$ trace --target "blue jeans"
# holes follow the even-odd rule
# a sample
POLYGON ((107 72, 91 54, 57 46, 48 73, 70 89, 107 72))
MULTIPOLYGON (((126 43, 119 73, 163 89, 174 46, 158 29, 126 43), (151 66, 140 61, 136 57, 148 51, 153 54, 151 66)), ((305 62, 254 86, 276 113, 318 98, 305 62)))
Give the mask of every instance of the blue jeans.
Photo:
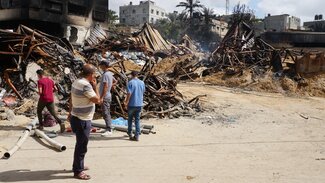
POLYGON ((91 127, 91 121, 89 120, 82 120, 74 116, 71 116, 70 122, 72 130, 76 135, 76 141, 74 154, 73 167, 73 171, 75 175, 76 175, 83 171, 84 169, 84 158, 87 152, 87 146, 88 144, 91 127))
POLYGON ((140 115, 142 107, 133 107, 129 106, 128 109, 128 130, 127 132, 130 136, 132 133, 132 122, 134 117, 135 121, 135 127, 136 131, 135 132, 135 136, 139 136, 141 132, 140 131, 140 115))

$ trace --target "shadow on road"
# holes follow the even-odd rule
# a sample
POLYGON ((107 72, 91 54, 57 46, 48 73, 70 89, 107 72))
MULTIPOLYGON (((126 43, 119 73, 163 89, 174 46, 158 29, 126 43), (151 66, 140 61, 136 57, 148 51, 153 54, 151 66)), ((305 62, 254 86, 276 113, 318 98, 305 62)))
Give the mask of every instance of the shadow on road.
POLYGON ((72 179, 73 177, 71 173, 71 172, 63 170, 43 170, 39 171, 23 170, 12 170, 10 171, 0 172, 0 182, 14 182, 33 181, 40 181, 66 179, 72 179))

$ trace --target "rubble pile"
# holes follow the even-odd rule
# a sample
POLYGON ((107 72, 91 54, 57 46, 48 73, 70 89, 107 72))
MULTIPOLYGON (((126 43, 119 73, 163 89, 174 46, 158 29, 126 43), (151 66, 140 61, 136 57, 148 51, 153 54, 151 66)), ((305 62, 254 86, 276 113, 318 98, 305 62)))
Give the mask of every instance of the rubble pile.
MULTIPOLYGON (((41 68, 54 80, 59 90, 58 92, 59 108, 68 110, 68 102, 70 94, 71 84, 78 76, 84 63, 90 63, 97 66, 102 59, 102 53, 105 52, 108 56, 112 65, 111 69, 118 82, 117 86, 113 89, 112 107, 112 114, 117 117, 127 117, 127 112, 123 103, 126 96, 126 87, 130 70, 136 70, 140 71, 140 76, 146 84, 146 90, 142 117, 168 117, 172 118, 182 116, 191 116, 196 112, 202 110, 199 101, 199 97, 187 102, 177 89, 175 80, 169 80, 164 74, 160 75, 155 74, 155 66, 164 58, 170 57, 171 53, 176 50, 168 42, 163 40, 157 31, 146 25, 142 31, 132 37, 115 37, 109 36, 99 28, 95 28, 82 52, 77 52, 67 40, 58 38, 39 31, 31 29, 25 26, 21 25, 16 32, 9 32, 4 30, 0 30, 0 34, 1 66, 0 75, 4 82, 0 82, 2 101, 6 101, 2 105, 17 109, 21 109, 27 102, 31 102, 30 108, 26 111, 19 111, 19 114, 31 115, 35 115, 35 111, 37 99, 37 80, 35 72, 41 68), (14 93, 15 98, 11 99, 14 93), (130 60, 134 63, 130 65, 130 60)), ((184 54, 182 51, 177 56, 184 54)), ((98 68, 98 73, 102 72, 98 68)))
MULTIPOLYGON (((144 103, 142 117, 157 117, 162 118, 166 117, 173 118, 183 116, 192 116, 196 112, 203 111, 199 102, 199 97, 192 100, 186 101, 183 96, 176 88, 177 83, 172 79, 168 79, 163 75, 158 75, 154 74, 155 62, 151 61, 146 63, 139 73, 139 78, 145 82, 146 87, 146 91, 144 97, 144 103)), ((129 73, 124 69, 123 62, 119 62, 113 65, 115 79, 116 78, 118 81, 118 83, 113 91, 112 106, 111 104, 112 113, 113 115, 125 117, 127 116, 127 111, 125 111, 125 107, 123 106, 123 102, 126 96, 126 87, 128 79, 129 73), (117 67, 114 65, 120 65, 117 67)))
POLYGON ((269 69, 271 65, 281 65, 276 58, 275 49, 270 45, 265 42, 261 39, 255 37, 254 31, 249 25, 242 21, 233 24, 220 44, 216 50, 212 54, 212 62, 213 70, 223 71, 224 69, 230 73, 235 73, 246 68, 252 68, 257 67, 265 71, 269 69))
POLYGON ((68 100, 71 83, 76 79, 82 65, 83 61, 76 56, 70 43, 66 40, 55 37, 39 31, 31 29, 20 24, 16 32, 12 32, 4 30, 0 30, 0 75, 2 79, 0 85, 5 94, 2 96, 2 100, 7 106, 20 105, 24 100, 35 96, 37 91, 35 74, 36 70, 43 68, 53 79, 57 81, 56 85, 58 86, 61 101, 66 101, 68 100), (17 96, 20 100, 16 100, 17 96))

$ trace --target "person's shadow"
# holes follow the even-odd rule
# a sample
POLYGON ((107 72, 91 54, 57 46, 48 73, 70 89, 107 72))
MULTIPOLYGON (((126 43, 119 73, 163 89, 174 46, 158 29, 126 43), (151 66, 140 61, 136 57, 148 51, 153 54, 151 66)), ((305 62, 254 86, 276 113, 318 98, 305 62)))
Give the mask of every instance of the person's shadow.
POLYGON ((25 170, 14 170, 2 172, 0 172, 0 182, 14 182, 33 181, 43 181, 50 180, 65 179, 69 179, 73 178, 71 171, 63 170, 48 170, 34 171, 23 169, 25 170))

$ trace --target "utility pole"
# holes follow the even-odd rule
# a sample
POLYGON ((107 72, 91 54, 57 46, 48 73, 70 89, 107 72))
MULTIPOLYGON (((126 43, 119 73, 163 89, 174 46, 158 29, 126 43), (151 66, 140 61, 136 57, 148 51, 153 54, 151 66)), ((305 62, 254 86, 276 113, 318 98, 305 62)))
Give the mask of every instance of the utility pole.
POLYGON ((226 15, 230 14, 229 13, 229 0, 226 0, 226 15))

